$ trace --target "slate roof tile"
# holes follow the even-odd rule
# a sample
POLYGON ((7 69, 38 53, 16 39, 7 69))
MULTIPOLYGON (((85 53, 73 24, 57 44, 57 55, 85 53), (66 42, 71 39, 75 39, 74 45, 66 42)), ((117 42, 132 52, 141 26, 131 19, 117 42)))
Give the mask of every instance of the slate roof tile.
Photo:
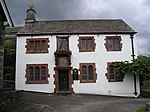
POLYGON ((37 21, 33 23, 27 24, 21 28, 17 34, 20 35, 28 35, 49 34, 92 34, 96 33, 97 34, 114 33, 132 33, 136 33, 132 28, 121 19, 100 19, 98 20, 62 20, 44 21, 37 21))

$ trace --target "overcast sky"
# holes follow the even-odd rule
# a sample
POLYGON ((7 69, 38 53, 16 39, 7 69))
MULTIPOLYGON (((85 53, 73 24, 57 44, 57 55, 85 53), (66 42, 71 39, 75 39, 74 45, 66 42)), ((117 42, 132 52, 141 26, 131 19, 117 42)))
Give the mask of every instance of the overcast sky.
POLYGON ((26 17, 26 11, 28 7, 28 5, 34 5, 34 6, 36 10, 37 14, 36 16, 38 20, 44 20, 65 19, 108 19, 112 19, 116 18, 118 19, 122 19, 128 24, 136 31, 139 32, 135 35, 137 36, 138 49, 138 53, 141 54, 150 54, 150 24, 149 26, 150 20, 150 0, 5 0, 15 26, 22 25, 24 25, 24 20, 26 17))

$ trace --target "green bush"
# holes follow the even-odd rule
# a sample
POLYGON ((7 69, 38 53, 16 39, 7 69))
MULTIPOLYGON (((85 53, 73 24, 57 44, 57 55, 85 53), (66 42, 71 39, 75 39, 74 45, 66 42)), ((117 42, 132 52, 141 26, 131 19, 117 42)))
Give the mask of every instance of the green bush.
POLYGON ((140 96, 148 98, 150 98, 150 89, 142 89, 141 92, 140 96))

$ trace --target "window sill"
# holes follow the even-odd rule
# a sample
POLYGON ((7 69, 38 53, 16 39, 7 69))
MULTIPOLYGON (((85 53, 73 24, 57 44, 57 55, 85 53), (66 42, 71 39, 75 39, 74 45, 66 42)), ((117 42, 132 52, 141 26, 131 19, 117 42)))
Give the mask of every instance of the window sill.
POLYGON ((48 81, 26 81, 25 84, 49 84, 48 81))
POLYGON ((79 50, 79 52, 95 52, 95 50, 79 50))
POLYGON ((111 51, 109 52, 114 51, 123 51, 121 50, 107 50, 108 52, 111 51))
POLYGON ((123 80, 110 80, 107 82, 123 82, 123 80))
POLYGON ((40 53, 38 54, 44 53, 48 53, 48 51, 38 51, 40 52, 36 51, 37 52, 33 51, 27 51, 26 54, 35 54, 40 53))
POLYGON ((96 83, 96 80, 80 80, 80 83, 96 83))

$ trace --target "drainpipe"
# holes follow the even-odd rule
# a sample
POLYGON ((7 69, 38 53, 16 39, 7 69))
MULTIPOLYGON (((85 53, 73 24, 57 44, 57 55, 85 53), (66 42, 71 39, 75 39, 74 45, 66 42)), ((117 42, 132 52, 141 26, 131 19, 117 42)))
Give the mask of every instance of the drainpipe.
POLYGON ((0 67, 1 65, 0 70, 0 89, 4 88, 3 87, 3 67, 4 53, 4 26, 2 18, 2 16, 0 13, 0 67))
MULTIPOLYGON (((134 37, 134 34, 130 34, 131 38, 130 36, 131 40, 132 51, 132 55, 131 55, 133 59, 133 63, 135 59, 134 48, 133 37, 134 39, 133 35, 134 37)), ((139 93, 137 93, 136 80, 136 75, 134 73, 134 86, 135 92, 132 94, 135 94, 135 96, 139 93)))

